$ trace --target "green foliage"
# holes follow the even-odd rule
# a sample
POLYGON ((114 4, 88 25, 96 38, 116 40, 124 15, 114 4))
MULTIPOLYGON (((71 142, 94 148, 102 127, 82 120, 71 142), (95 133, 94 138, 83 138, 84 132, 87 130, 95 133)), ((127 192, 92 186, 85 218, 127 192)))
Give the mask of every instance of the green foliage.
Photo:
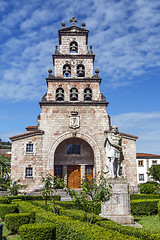
POLYGON ((52 197, 53 207, 53 211, 55 214, 55 200, 54 196, 55 196, 58 190, 59 189, 63 189, 65 185, 64 184, 64 180, 61 178, 56 177, 51 175, 52 174, 48 174, 45 178, 43 175, 43 172, 42 175, 42 183, 44 184, 42 192, 42 195, 45 199, 45 205, 47 208, 47 197, 50 196, 52 197))
POLYGON ((156 190, 156 189, 155 185, 149 182, 141 184, 140 185, 140 193, 143 194, 154 194, 156 190))
POLYGON ((158 204, 158 214, 160 218, 160 201, 158 204))
POLYGON ((152 194, 131 194, 130 197, 131 200, 142 199, 160 199, 160 195, 152 194))
POLYGON ((27 186, 28 185, 19 184, 20 180, 16 180, 18 181, 13 183, 11 181, 10 184, 8 187, 8 188, 10 195, 18 195, 20 191, 21 190, 26 188, 27 186))
POLYGON ((4 219, 6 214, 13 213, 17 213, 18 211, 17 205, 15 204, 0 204, 0 218, 4 219))
POLYGON ((12 213, 14 214, 9 214, 5 215, 5 222, 8 229, 9 230, 13 233, 11 234, 16 234, 20 226, 24 224, 28 224, 30 221, 31 214, 29 213, 12 213))
MULTIPOLYGON (((13 195, 15 196, 10 196, 0 197, 0 202, 2 198, 8 199, 9 203, 15 199, 19 199, 27 201, 30 200, 36 201, 39 200, 46 200, 40 195, 34 195, 36 196, 32 195, 13 195)), ((55 201, 60 201, 61 197, 62 196, 56 195, 54 197, 55 201)), ((49 200, 53 199, 49 196, 46 198, 49 200)))
POLYGON ((10 180, 10 176, 11 162, 10 158, 6 156, 3 154, 1 155, 0 156, 0 190, 7 190, 7 188, 6 183, 7 185, 10 180))
POLYGON ((135 237, 139 239, 148 240, 160 240, 160 235, 154 234, 154 233, 143 229, 139 229, 134 227, 128 226, 124 226, 120 224, 114 222, 110 220, 104 220, 106 219, 99 221, 96 222, 96 224, 97 224, 106 229, 106 230, 110 229, 114 231, 117 231, 125 235, 127 235, 135 237))
POLYGON ((158 213, 158 208, 157 204, 158 204, 160 200, 156 199, 147 199, 143 200, 132 200, 131 203, 131 213, 134 215, 154 215, 158 213))
POLYGON ((43 212, 43 209, 39 207, 32 205, 32 203, 28 202, 24 201, 26 202, 21 201, 23 202, 19 202, 18 205, 18 209, 20 213, 29 213, 31 214, 30 218, 30 222, 33 223, 35 220, 36 213, 40 212, 39 213, 43 212))
POLYGON ((0 200, 0 204, 10 204, 11 203, 11 199, 10 199, 7 197, 1 197, 0 200))
POLYGON ((46 224, 30 224, 24 225, 19 228, 19 233, 21 237, 22 240, 50 240, 57 239, 55 233, 56 231, 55 227, 53 223, 48 223, 46 224))
POLYGON ((55 224, 56 228, 56 239, 59 240, 65 239, 66 240, 71 240, 75 239, 80 240, 88 240, 95 239, 93 240, 103 239, 108 240, 110 239, 114 240, 118 240, 135 239, 134 237, 125 236, 118 232, 102 228, 102 227, 87 223, 81 222, 77 220, 72 220, 68 217, 64 216, 58 216, 51 213, 44 213, 40 214, 36 214, 36 221, 39 222, 43 223, 52 222, 55 224))
POLYGON ((150 169, 149 167, 149 171, 148 175, 152 177, 154 181, 156 181, 160 182, 160 165, 152 165, 150 169))
POLYGON ((96 208, 99 204, 99 202, 108 202, 111 196, 111 190, 112 188, 110 184, 107 184, 107 181, 102 172, 101 174, 98 183, 97 183, 96 179, 92 178, 94 179, 90 180, 86 177, 81 184, 80 188, 82 189, 78 193, 72 189, 68 188, 67 187, 67 192, 69 193, 76 205, 84 211, 85 217, 87 221, 87 212, 92 212, 92 216, 90 220, 90 224, 92 222, 93 216, 96 208))

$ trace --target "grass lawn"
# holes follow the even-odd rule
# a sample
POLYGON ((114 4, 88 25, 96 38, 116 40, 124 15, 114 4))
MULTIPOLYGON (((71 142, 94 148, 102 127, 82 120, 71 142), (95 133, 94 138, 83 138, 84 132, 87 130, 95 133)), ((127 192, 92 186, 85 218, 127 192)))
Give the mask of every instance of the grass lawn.
POLYGON ((20 236, 18 235, 10 235, 10 232, 8 231, 6 226, 4 222, 0 222, 0 224, 3 224, 3 236, 7 237, 8 240, 21 240, 20 236))
POLYGON ((149 230, 155 233, 156 233, 160 234, 160 217, 157 215, 154 215, 150 216, 134 216, 135 221, 142 225, 143 227, 143 229, 149 230))

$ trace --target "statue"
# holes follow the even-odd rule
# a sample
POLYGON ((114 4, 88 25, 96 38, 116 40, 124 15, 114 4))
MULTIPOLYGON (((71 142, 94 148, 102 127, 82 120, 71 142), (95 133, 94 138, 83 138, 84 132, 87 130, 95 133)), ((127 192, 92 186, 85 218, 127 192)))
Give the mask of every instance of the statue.
POLYGON ((106 134, 105 147, 105 162, 106 170, 108 174, 111 178, 115 178, 120 177, 120 166, 123 159, 122 148, 121 143, 122 145, 122 138, 120 134, 119 133, 118 128, 117 126, 113 126, 111 130, 111 131, 106 134))

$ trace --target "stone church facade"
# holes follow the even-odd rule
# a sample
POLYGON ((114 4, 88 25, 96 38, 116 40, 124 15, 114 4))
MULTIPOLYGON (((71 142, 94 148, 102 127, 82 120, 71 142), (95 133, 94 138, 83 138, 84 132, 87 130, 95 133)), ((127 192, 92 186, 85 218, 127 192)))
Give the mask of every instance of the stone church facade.
MULTIPOLYGON (((42 188, 41 177, 41 173, 45 174, 50 173, 64 178, 71 188, 78 188, 83 177, 87 174, 90 178, 95 177, 97 180, 100 171, 105 169, 105 152, 104 145, 106 136, 106 132, 110 132, 111 129, 110 118, 106 111, 108 103, 100 91, 101 80, 98 68, 93 74, 93 68, 95 56, 93 53, 92 48, 88 49, 88 37, 89 31, 85 29, 85 23, 83 22, 81 27, 75 26, 76 19, 73 16, 71 20, 72 24, 70 27, 66 27, 63 21, 62 28, 58 31, 59 35, 59 49, 57 45, 53 56, 54 76, 49 68, 49 74, 46 80, 48 88, 47 92, 42 98, 40 104, 41 112, 38 118, 37 126, 30 126, 26 128, 27 132, 23 134, 11 137, 12 145, 11 178, 14 182, 20 179, 20 183, 27 184, 27 191, 33 191, 42 188)), ((126 178, 132 188, 137 186, 136 153, 136 141, 137 137, 129 134, 121 133, 122 139, 122 144, 124 159, 122 163, 122 176, 126 178)))

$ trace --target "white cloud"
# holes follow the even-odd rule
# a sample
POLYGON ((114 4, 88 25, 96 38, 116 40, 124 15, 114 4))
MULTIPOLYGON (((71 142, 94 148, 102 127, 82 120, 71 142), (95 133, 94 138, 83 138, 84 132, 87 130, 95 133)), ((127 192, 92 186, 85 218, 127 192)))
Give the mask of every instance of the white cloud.
POLYGON ((3 81, 0 96, 3 97, 21 99, 30 96, 31 99, 39 96, 44 89, 45 83, 36 85, 42 81, 42 77, 45 78, 47 69, 51 66, 51 54, 54 49, 54 45, 58 43, 57 32, 58 28, 62 28, 60 24, 63 20, 66 21, 66 27, 71 25, 68 22, 75 10, 75 15, 78 19, 78 26, 85 20, 90 33, 89 43, 93 45, 93 50, 96 55, 96 68, 98 65, 102 77, 108 80, 105 84, 108 88, 115 87, 129 86, 137 81, 137 77, 147 73, 148 75, 153 73, 152 67, 159 69, 160 63, 160 16, 159 12, 160 2, 156 0, 139 0, 131 1, 123 0, 117 1, 112 0, 106 1, 88 0, 79 5, 79 0, 71 1, 69 6, 67 1, 45 1, 42 5, 42 0, 33 1, 31 0, 27 3, 23 1, 16 0, 12 5, 13 9, 5 13, 1 21, 1 28, 5 31, 4 36, 9 35, 6 38, 1 35, 3 40, 0 48, 1 68, 0 76, 3 81), (18 84, 24 92, 20 94, 15 94, 15 90, 19 89, 18 84), (10 94, 5 93, 9 87, 10 94), (8 86, 9 81, 13 83, 8 86), (31 84, 31 80, 36 84, 31 84), (34 92, 36 87, 37 93, 34 92))
POLYGON ((134 113, 119 114, 121 115, 112 116, 112 125, 116 125, 119 127, 119 131, 138 136, 139 138, 137 141, 137 152, 145 152, 149 153, 160 154, 160 112, 156 112, 144 113, 132 112, 134 113))

